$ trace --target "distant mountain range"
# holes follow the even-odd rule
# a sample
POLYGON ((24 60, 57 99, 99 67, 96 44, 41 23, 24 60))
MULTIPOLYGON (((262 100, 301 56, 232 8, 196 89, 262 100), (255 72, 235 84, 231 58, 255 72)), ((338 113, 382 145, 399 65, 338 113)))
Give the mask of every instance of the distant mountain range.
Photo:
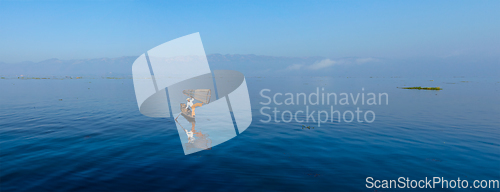
MULTIPOLYGON (((212 54, 206 56, 212 70, 237 70, 248 76, 339 76, 362 77, 388 77, 397 76, 401 77, 422 76, 438 76, 442 77, 467 76, 499 76, 500 64, 497 58, 480 60, 463 57, 415 59, 399 60, 367 57, 369 58, 352 57, 333 59, 322 57, 287 57, 267 56, 248 54, 212 54)), ((71 60, 48 59, 40 62, 0 63, 0 76, 94 76, 131 76, 131 67, 137 56, 123 56, 125 57, 71 60)))
POLYGON ((95 75, 118 74, 123 75, 131 73, 131 66, 137 57, 131 56, 123 56, 125 57, 113 58, 85 59, 77 60, 60 60, 55 58, 46 60, 39 62, 25 62, 9 64, 4 63, 0 63, 2 69, 0 73, 2 75, 28 75, 26 76, 35 75, 48 76, 55 75, 53 76, 78 75, 95 75))
MULTIPOLYGON (((138 56, 122 56, 124 57, 112 58, 84 59, 76 60, 68 60, 50 59, 39 62, 24 62, 8 64, 0 61, 0 75, 23 75, 34 76, 38 75, 49 76, 84 75, 102 75, 106 76, 123 75, 131 75, 131 66, 138 56)), ((230 55, 212 54, 207 56, 210 66, 212 70, 221 69, 235 70, 256 73, 284 68, 288 65, 296 64, 307 65, 325 59, 321 57, 281 57, 249 55, 230 55)))

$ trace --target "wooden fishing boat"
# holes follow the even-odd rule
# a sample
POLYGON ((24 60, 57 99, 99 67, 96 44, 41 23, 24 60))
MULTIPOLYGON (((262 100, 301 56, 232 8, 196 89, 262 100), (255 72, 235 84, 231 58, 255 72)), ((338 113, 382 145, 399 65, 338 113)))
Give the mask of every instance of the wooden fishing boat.
MULTIPOLYGON (((183 90, 183 94, 191 98, 191 97, 198 101, 203 102, 201 103, 207 104, 210 102, 211 96, 211 90, 209 89, 198 89, 192 90, 194 89, 190 89, 186 90, 183 90)), ((191 116, 192 112, 191 109, 187 108, 185 103, 181 103, 180 106, 181 113, 182 113, 184 117, 188 116, 192 118, 191 116)))

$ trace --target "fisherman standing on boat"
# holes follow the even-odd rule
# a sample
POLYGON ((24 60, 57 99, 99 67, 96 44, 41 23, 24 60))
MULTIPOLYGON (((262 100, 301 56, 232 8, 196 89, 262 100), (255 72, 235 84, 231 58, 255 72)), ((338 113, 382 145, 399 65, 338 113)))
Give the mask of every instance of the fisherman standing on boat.
POLYGON ((187 101, 186 109, 192 108, 194 99, 195 98, 191 97, 186 99, 187 101))
POLYGON ((193 101, 196 100, 192 97, 188 98, 187 99, 186 109, 192 108, 191 109, 192 113, 191 114, 192 117, 195 117, 195 108, 197 107, 201 107, 203 103, 199 103, 193 104, 193 101))

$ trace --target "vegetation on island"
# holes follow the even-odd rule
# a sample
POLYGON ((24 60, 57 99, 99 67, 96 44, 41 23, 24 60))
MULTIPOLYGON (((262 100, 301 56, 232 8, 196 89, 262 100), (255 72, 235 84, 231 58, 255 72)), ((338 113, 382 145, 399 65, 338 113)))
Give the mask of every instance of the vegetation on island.
POLYGON ((420 87, 402 87, 402 89, 410 89, 425 90, 442 90, 442 88, 438 87, 422 87, 418 86, 420 87))

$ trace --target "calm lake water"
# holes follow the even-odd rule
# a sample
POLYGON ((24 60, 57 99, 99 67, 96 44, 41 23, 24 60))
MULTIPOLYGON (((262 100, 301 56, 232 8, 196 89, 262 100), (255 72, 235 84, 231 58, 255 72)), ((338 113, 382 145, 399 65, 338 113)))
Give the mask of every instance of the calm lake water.
MULTIPOLYGON (((185 156, 173 119, 146 117, 138 111, 132 79, 84 79, 39 80, 0 79, 0 125, 1 191, 180 191, 194 190, 217 191, 344 191, 349 190, 374 191, 365 187, 367 177, 378 179, 395 179, 402 177, 419 180, 428 177, 442 177, 449 180, 468 179, 471 186, 473 180, 500 179, 500 78, 360 78, 306 77, 247 77, 253 113, 253 122, 247 130, 238 136, 213 148, 185 156), (266 94, 271 96, 275 93, 315 93, 317 88, 327 93, 386 93, 390 96, 388 105, 334 105, 334 109, 339 111, 372 110, 377 114, 374 123, 342 122, 325 122, 319 127, 313 122, 273 122, 263 123, 268 117, 261 114, 262 103, 268 100, 260 96, 261 89, 271 89, 266 94), (438 86, 444 89, 440 91, 397 89, 403 86, 438 86), (315 128, 303 130, 302 125, 315 128)), ((306 109, 304 105, 279 106, 272 104, 267 106, 293 112, 306 109)), ((311 110, 331 110, 329 105, 309 106, 311 110)), ((301 114, 298 120, 305 120, 305 114, 301 114)))

